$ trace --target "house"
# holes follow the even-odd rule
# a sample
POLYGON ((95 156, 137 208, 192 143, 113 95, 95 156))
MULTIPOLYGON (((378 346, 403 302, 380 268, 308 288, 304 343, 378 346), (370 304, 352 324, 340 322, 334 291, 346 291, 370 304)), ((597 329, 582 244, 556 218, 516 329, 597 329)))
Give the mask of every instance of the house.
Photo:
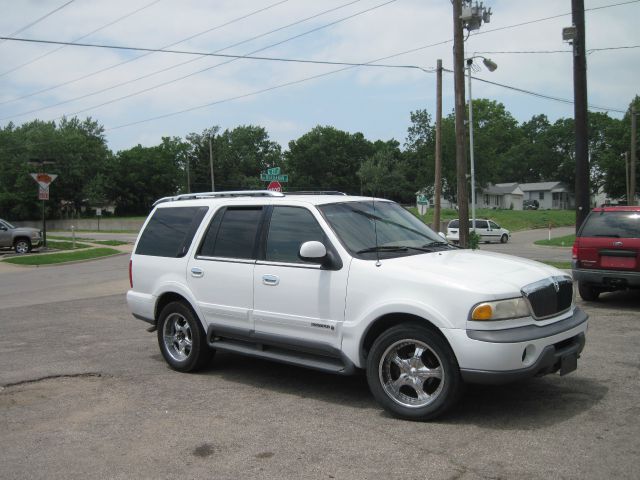
POLYGON ((554 182, 543 182, 518 184, 524 195, 524 200, 537 200, 539 203, 539 209, 571 209, 575 208, 575 199, 573 194, 569 189, 567 185, 561 182, 558 181, 554 182))
POLYGON ((500 184, 490 185, 481 191, 477 196, 476 203, 478 208, 507 209, 522 210, 524 193, 517 183, 502 183, 500 184))

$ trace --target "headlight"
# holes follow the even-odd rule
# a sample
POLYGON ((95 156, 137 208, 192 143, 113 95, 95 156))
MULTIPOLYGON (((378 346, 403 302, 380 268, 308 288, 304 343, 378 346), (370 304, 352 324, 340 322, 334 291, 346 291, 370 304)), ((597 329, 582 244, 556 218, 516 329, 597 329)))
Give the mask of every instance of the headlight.
POLYGON ((471 312, 471 319, 477 321, 487 321, 511 319, 529 316, 530 312, 528 306, 523 297, 511 299, 481 303, 475 306, 471 312))

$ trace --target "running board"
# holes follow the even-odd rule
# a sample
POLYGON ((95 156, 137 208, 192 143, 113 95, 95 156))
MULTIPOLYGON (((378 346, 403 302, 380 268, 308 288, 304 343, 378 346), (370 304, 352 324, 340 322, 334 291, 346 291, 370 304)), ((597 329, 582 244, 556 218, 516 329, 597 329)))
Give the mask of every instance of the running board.
POLYGON ((345 375, 352 374, 355 370, 355 366, 346 359, 335 358, 307 353, 268 345, 258 344, 241 341, 225 338, 214 337, 209 339, 208 343, 210 347, 216 350, 241 354, 257 358, 265 359, 286 364, 305 367, 329 373, 345 375))

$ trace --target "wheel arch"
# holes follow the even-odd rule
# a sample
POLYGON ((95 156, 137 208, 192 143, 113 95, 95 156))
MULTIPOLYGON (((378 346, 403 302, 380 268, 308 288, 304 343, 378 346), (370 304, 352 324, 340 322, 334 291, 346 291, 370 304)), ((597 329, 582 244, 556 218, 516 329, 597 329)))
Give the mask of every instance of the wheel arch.
POLYGON ((176 292, 168 291, 161 294, 157 299, 155 308, 154 313, 154 318, 156 326, 157 326, 159 316, 164 308, 170 303, 175 302, 179 302, 185 304, 192 312, 197 319, 200 320, 200 318, 191 302, 184 296, 176 292))
POLYGON ((415 325, 421 327, 426 328, 444 340, 451 349, 454 355, 453 349, 447 339, 436 325, 429 320, 423 317, 414 314, 397 312, 398 313, 388 313, 381 316, 372 322, 365 332, 362 338, 359 350, 360 364, 365 366, 367 357, 372 346, 376 339, 384 332, 389 329, 398 325, 415 325))

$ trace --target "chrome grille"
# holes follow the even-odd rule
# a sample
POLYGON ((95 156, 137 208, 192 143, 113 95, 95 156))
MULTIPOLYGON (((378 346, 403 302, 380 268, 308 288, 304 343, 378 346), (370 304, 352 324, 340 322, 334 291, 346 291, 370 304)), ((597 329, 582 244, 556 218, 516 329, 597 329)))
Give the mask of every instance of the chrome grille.
POLYGON ((555 276, 531 284, 524 287, 521 292, 528 302, 535 319, 540 320, 565 312, 570 308, 573 300, 573 283, 571 278, 562 276, 555 276))

